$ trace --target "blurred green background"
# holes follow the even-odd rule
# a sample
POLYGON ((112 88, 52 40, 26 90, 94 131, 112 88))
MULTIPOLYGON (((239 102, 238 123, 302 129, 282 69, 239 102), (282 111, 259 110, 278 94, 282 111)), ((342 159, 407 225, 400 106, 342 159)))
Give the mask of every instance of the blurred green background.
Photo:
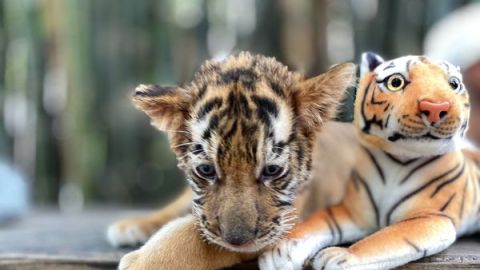
MULTIPOLYGON (((210 58, 220 59, 229 54, 244 50, 274 56, 294 69, 311 76, 320 73, 333 63, 358 60, 362 51, 369 50, 378 52, 388 58, 406 54, 422 54, 424 37, 432 25, 455 9, 475 1, 435 0, 424 1, 332 0, 166 0, 162 1, 144 0, 2 0, 0 7, 0 161, 16 168, 30 185, 32 201, 37 205, 59 205, 66 208, 80 208, 87 204, 156 205, 172 198, 184 183, 182 175, 176 168, 175 159, 169 149, 166 137, 152 128, 146 116, 134 109, 128 100, 133 88, 140 83, 153 83, 170 85, 188 82, 201 63, 210 58)), ((349 120, 348 105, 344 119, 349 120)))

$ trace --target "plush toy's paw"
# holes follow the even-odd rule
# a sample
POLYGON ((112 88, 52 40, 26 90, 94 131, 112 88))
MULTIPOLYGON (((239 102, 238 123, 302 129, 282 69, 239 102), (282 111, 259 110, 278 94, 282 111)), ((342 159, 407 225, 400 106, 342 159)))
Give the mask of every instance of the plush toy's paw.
POLYGON ((304 268, 304 264, 308 259, 310 255, 315 251, 313 243, 307 240, 295 239, 289 240, 284 240, 280 242, 273 248, 267 251, 259 257, 259 266, 261 270, 276 270, 280 269, 285 270, 300 270, 304 268))
POLYGON ((321 251, 316 255, 312 258, 311 263, 312 267, 317 270, 321 269, 324 270, 341 270, 348 269, 351 267, 359 264, 359 260, 357 256, 351 253, 348 248, 334 247, 330 247, 332 248, 327 248, 321 251))
POLYGON ((134 246, 138 245, 143 244, 148 240, 152 233, 152 228, 151 228, 139 219, 126 219, 128 220, 123 220, 110 225, 107 231, 107 238, 111 245, 116 247, 125 246, 134 246))
POLYGON ((135 265, 138 259, 139 255, 139 250, 128 253, 122 257, 118 266, 118 270, 131 270, 136 268, 135 265))

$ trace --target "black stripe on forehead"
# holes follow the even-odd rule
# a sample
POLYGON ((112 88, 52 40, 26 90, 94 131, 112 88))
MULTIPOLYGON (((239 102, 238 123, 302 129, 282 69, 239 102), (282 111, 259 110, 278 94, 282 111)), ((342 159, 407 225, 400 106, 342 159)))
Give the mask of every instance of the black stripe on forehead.
POLYGON ((281 142, 274 143, 272 150, 272 151, 278 155, 281 155, 283 151, 287 145, 287 143, 283 141, 279 141, 281 142))
POLYGON ((268 125, 270 125, 270 115, 277 117, 279 112, 279 110, 275 102, 271 99, 266 97, 262 97, 256 96, 255 95, 251 97, 253 102, 256 104, 257 108, 257 115, 261 121, 268 125))
POLYGON ((281 97, 285 97, 284 91, 282 87, 278 84, 272 81, 269 81, 269 84, 272 91, 277 95, 281 97))
POLYGON ((208 87, 204 82, 201 87, 198 88, 198 92, 197 95, 194 95, 194 100, 192 101, 196 102, 201 99, 202 99, 205 94, 207 90, 207 86, 208 87))
POLYGON ((252 136, 256 136, 256 132, 257 132, 259 128, 258 127, 256 124, 248 123, 245 121, 241 121, 241 129, 242 135, 244 138, 248 138, 252 136))
POLYGON ((388 69, 393 68, 395 67, 395 63, 393 61, 389 63, 383 70, 384 71, 388 69))
POLYGON ((229 140, 234 136, 238 129, 238 119, 235 119, 233 123, 231 124, 230 129, 226 130, 226 131, 224 136, 225 140, 229 140))
POLYGON ((193 145, 191 150, 192 154, 197 155, 203 154, 202 155, 206 154, 204 149, 203 148, 201 144, 197 144, 193 145))
POLYGON ((257 163, 256 156, 258 140, 258 127, 257 123, 249 122, 244 119, 235 119, 234 121, 230 121, 230 119, 224 118, 218 126, 218 130, 220 134, 217 152, 217 159, 221 166, 234 162, 245 161, 252 163, 257 163), (233 134, 237 134, 241 137, 237 139, 232 138, 233 134))
POLYGON ((227 98, 228 107, 227 108, 228 111, 230 116, 235 117, 242 116, 242 115, 247 118, 251 118, 251 110, 249 106, 248 101, 244 94, 240 93, 236 93, 232 91, 233 92, 230 92, 227 98))
POLYGON ((244 68, 234 68, 236 69, 231 69, 226 71, 221 74, 219 80, 218 79, 218 84, 222 85, 226 84, 235 83, 239 82, 242 83, 244 87, 250 90, 253 90, 256 82, 258 78, 257 74, 252 70, 244 68))
POLYGON ((197 115, 197 119, 201 119, 203 117, 215 108, 218 108, 222 106, 223 100, 222 98, 218 97, 216 97, 206 102, 198 111, 197 115))

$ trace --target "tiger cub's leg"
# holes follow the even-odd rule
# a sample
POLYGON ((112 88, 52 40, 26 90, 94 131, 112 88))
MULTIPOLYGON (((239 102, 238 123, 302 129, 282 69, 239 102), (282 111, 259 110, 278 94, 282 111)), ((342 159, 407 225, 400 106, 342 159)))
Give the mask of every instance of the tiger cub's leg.
POLYGON ((456 240, 456 232, 455 227, 451 218, 443 213, 439 212, 430 212, 416 215, 391 226, 387 227, 356 243, 348 248, 333 247, 322 250, 312 259, 312 266, 316 269, 390 269, 441 251, 450 246, 456 240))
POLYGON ((125 270, 214 270, 234 265, 244 261, 254 259, 258 254, 248 254, 236 252, 231 252, 208 243, 201 237, 195 226, 195 217, 188 215, 187 216, 173 220, 163 227, 148 240, 144 246, 137 250, 129 253, 121 259, 118 269, 125 270))
POLYGON ((341 205, 323 209, 315 213, 306 221, 296 226, 287 238, 279 243, 271 250, 265 252, 259 259, 259 265, 262 270, 272 270, 279 269, 286 270, 303 269, 304 265, 308 260, 312 256, 320 249, 330 245, 351 242, 360 238, 369 232, 359 227, 345 206, 341 205))
POLYGON ((110 243, 114 246, 119 246, 136 245, 145 243, 151 235, 155 233, 159 228, 176 217, 180 216, 190 210, 192 198, 192 190, 188 187, 176 200, 165 207, 152 213, 142 217, 124 219, 114 223, 108 228, 107 237, 110 243))

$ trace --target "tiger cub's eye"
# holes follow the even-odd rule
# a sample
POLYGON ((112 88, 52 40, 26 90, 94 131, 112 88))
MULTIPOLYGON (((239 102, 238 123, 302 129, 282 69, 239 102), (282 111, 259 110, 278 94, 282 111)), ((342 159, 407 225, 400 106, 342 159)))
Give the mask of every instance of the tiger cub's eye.
POLYGON ((461 84, 459 79, 456 77, 450 77, 448 81, 450 86, 453 90, 457 90, 459 89, 461 84))
POLYGON ((265 181, 266 180, 273 180, 278 178, 282 176, 284 171, 285 170, 281 167, 277 165, 268 165, 264 167, 262 171, 261 179, 265 181))
POLYGON ((387 84, 386 85, 388 90, 395 92, 403 89, 405 85, 405 80, 402 75, 398 74, 394 74, 390 76, 389 76, 387 80, 387 84))
POLYGON ((205 164, 204 164, 197 166, 195 169, 196 174, 200 177, 205 179, 212 180, 216 178, 216 171, 213 165, 205 164))

